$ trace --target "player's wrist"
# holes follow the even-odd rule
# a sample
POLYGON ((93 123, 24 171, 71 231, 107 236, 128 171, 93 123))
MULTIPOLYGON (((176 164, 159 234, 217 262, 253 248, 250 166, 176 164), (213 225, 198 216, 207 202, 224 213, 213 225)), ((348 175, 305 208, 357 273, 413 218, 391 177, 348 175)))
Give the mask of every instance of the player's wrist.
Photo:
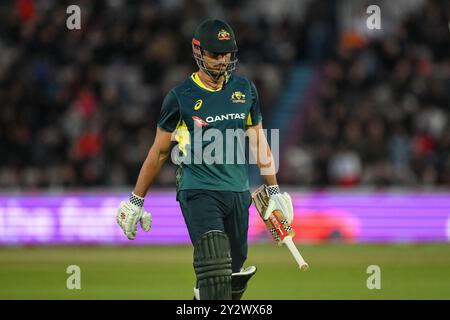
POLYGON ((144 198, 137 195, 133 192, 130 195, 129 199, 130 203, 139 207, 142 208, 144 203, 144 198))
POLYGON ((280 194, 280 190, 279 185, 269 185, 268 187, 267 185, 266 191, 267 189, 267 194, 270 196, 277 194, 280 194))

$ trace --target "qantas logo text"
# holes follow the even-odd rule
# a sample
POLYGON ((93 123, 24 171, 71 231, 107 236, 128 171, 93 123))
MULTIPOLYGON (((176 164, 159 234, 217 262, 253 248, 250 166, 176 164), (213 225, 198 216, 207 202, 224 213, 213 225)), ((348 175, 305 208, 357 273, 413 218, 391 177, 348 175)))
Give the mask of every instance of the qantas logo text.
POLYGON ((206 118, 206 122, 211 123, 219 121, 230 120, 242 119, 243 121, 245 118, 245 113, 231 113, 229 114, 220 115, 214 116, 209 116, 206 118))

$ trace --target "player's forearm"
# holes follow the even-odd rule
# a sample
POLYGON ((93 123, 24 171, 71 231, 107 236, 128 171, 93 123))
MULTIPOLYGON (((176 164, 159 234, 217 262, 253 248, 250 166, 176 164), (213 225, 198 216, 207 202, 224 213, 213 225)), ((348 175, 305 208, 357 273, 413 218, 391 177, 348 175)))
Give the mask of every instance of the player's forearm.
POLYGON ((262 130, 262 126, 259 125, 254 128, 256 134, 249 140, 254 142, 250 144, 253 156, 256 160, 256 164, 260 170, 260 173, 264 180, 267 185, 277 185, 275 161, 269 145, 265 136, 262 130))
POLYGON ((152 147, 149 152, 146 159, 143 164, 140 171, 133 193, 141 197, 145 197, 149 188, 153 183, 161 169, 164 163, 168 156, 168 153, 161 151, 154 147, 152 147))
POLYGON ((276 175, 262 175, 262 176, 264 180, 266 185, 275 185, 279 184, 277 182, 276 175))
POLYGON ((275 167, 275 163, 269 146, 267 145, 268 150, 267 161, 261 161, 263 160, 258 161, 258 166, 260 170, 261 176, 264 180, 266 185, 278 185, 277 180, 275 172, 276 172, 275 167))
POLYGON ((267 185, 276 185, 277 181, 275 171, 275 162, 269 146, 267 142, 263 142, 258 145, 258 152, 257 165, 260 170, 261 175, 267 185))

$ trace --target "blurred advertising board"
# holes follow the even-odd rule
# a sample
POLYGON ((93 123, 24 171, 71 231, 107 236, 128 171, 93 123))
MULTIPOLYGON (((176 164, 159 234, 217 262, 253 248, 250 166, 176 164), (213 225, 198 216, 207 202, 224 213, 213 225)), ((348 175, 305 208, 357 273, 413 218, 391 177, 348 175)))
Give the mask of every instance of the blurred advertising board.
MULTIPOLYGON (((144 207, 153 214, 153 225, 149 234, 139 230, 136 240, 128 241, 115 221, 116 209, 121 200, 126 199, 128 195, 120 193, 0 194, 0 245, 25 245, 108 244, 132 245, 137 244, 184 244, 190 242, 181 211, 176 201, 174 192, 153 192, 146 200, 144 207)), ((398 243, 407 242, 444 242, 450 240, 450 193, 405 192, 397 193, 369 192, 360 193, 336 192, 292 192, 295 214, 295 218, 292 224, 297 236, 294 240, 303 243, 317 243, 334 241, 355 242, 398 243)), ((253 205, 250 209, 250 223, 248 239, 251 243, 272 241, 253 205)))

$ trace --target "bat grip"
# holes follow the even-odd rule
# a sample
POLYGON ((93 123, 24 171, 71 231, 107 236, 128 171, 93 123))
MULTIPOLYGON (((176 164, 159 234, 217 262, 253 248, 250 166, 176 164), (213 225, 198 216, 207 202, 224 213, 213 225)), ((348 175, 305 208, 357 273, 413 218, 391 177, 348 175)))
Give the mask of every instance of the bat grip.
POLYGON ((286 236, 283 240, 283 242, 287 247, 291 253, 298 264, 300 269, 304 271, 306 271, 307 270, 309 266, 308 265, 303 258, 295 245, 292 239, 292 236, 286 236))

